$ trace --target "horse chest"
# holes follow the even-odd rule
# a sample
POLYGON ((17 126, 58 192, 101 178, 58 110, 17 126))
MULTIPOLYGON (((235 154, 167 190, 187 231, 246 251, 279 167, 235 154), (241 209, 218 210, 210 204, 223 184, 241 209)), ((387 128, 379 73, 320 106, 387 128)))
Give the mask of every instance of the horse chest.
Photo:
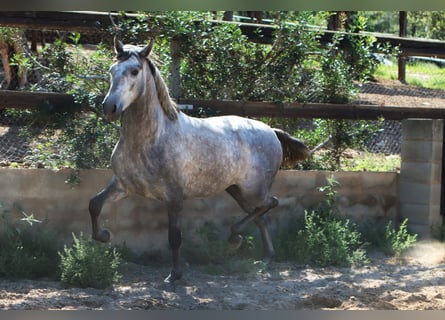
POLYGON ((129 193, 135 193, 151 199, 166 200, 169 198, 169 190, 172 189, 172 183, 170 178, 165 176, 165 171, 163 167, 163 163, 165 164, 161 157, 154 152, 152 157, 146 155, 141 151, 137 151, 129 152, 127 148, 118 145, 113 153, 111 160, 112 168, 114 173, 126 188, 129 193))

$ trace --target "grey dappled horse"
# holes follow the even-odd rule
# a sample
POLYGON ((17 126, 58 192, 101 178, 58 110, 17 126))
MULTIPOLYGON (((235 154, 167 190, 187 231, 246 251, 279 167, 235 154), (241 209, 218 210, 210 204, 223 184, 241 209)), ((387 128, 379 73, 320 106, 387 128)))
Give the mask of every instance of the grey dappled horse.
POLYGON ((261 122, 236 116, 222 116, 202 119, 188 116, 177 109, 157 68, 149 58, 153 42, 143 48, 124 44, 115 37, 116 60, 110 68, 111 85, 103 103, 103 112, 111 120, 121 119, 120 138, 111 157, 111 163, 114 174, 108 186, 90 200, 89 209, 91 217, 93 239, 103 242, 110 242, 111 234, 107 229, 99 230, 98 217, 105 201, 117 201, 133 193, 165 202, 168 213, 168 239, 172 254, 172 269, 165 281, 171 284, 181 277, 179 261, 179 250, 181 243, 181 221, 184 199, 209 196, 226 190, 248 215, 232 226, 229 242, 236 247, 242 243, 240 234, 249 222, 254 221, 261 232, 265 259, 272 258, 274 251, 263 217, 268 210, 278 205, 278 200, 270 194, 272 182, 283 161, 294 163, 305 158, 309 152, 306 146, 282 130, 273 129, 261 122))

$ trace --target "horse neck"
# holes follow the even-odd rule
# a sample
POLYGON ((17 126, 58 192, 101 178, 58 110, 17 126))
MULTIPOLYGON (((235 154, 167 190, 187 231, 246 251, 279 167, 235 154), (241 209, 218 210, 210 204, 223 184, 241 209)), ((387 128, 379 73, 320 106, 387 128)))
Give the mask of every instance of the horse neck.
POLYGON ((156 92, 153 92, 156 94, 146 95, 142 95, 132 106, 127 109, 122 118, 121 129, 121 137, 125 137, 125 140, 140 145, 148 145, 158 139, 165 126, 166 121, 166 117, 160 105, 156 92))

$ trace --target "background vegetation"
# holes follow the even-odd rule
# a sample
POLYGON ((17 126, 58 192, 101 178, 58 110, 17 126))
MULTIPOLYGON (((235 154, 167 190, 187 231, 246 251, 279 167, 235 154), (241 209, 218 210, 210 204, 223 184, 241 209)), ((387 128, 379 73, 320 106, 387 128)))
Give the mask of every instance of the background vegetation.
MULTIPOLYGON (((142 14, 138 20, 128 20, 123 13, 118 22, 121 36, 125 42, 140 44, 146 42, 148 31, 156 37, 155 51, 163 77, 168 81, 170 72, 170 44, 173 39, 181 39, 181 97, 186 98, 315 102, 345 103, 356 97, 358 85, 372 77, 378 65, 372 54, 376 38, 364 34, 358 37, 338 36, 327 47, 320 47, 317 40, 321 28, 313 28, 313 24, 324 25, 332 12, 267 12, 267 16, 276 27, 274 44, 270 45, 249 41, 234 24, 213 25, 209 20, 214 14, 207 12, 191 12, 169 11, 142 14), (345 37, 351 45, 347 50, 338 45, 345 37)), ((33 84, 30 89, 38 91, 64 92, 74 94, 76 100, 87 106, 90 112, 78 114, 68 113, 58 115, 56 121, 46 125, 45 133, 49 137, 34 148, 28 160, 41 162, 44 166, 86 168, 108 166, 111 151, 118 137, 118 130, 101 118, 101 99, 108 89, 108 68, 112 61, 113 51, 109 46, 101 45, 94 51, 85 50, 79 43, 82 34, 71 34, 40 49, 31 60, 16 58, 17 63, 26 63, 39 72, 39 81, 33 84)), ((346 148, 363 148, 364 144, 379 128, 374 122, 360 121, 353 124, 346 121, 316 120, 308 126, 296 120, 263 119, 271 124, 288 130, 309 143, 313 147, 328 140, 324 147, 329 150, 320 157, 314 157, 300 167, 304 169, 339 169, 346 148)), ((353 30, 368 31, 368 20, 360 14, 352 23, 353 30)), ((42 136, 42 131, 27 129, 24 134, 42 136)), ((199 116, 213 115, 207 110, 200 110, 199 116)))

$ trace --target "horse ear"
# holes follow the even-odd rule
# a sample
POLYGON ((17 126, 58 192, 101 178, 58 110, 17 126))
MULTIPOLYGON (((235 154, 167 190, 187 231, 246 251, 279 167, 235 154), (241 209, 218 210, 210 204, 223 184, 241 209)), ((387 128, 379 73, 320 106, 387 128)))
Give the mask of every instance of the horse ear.
POLYGON ((147 45, 140 51, 139 56, 142 57, 148 57, 148 56, 150 53, 153 47, 154 41, 154 39, 151 39, 150 43, 147 45))
POLYGON ((116 34, 114 38, 114 43, 115 51, 117 54, 123 52, 123 44, 119 39, 116 34))

